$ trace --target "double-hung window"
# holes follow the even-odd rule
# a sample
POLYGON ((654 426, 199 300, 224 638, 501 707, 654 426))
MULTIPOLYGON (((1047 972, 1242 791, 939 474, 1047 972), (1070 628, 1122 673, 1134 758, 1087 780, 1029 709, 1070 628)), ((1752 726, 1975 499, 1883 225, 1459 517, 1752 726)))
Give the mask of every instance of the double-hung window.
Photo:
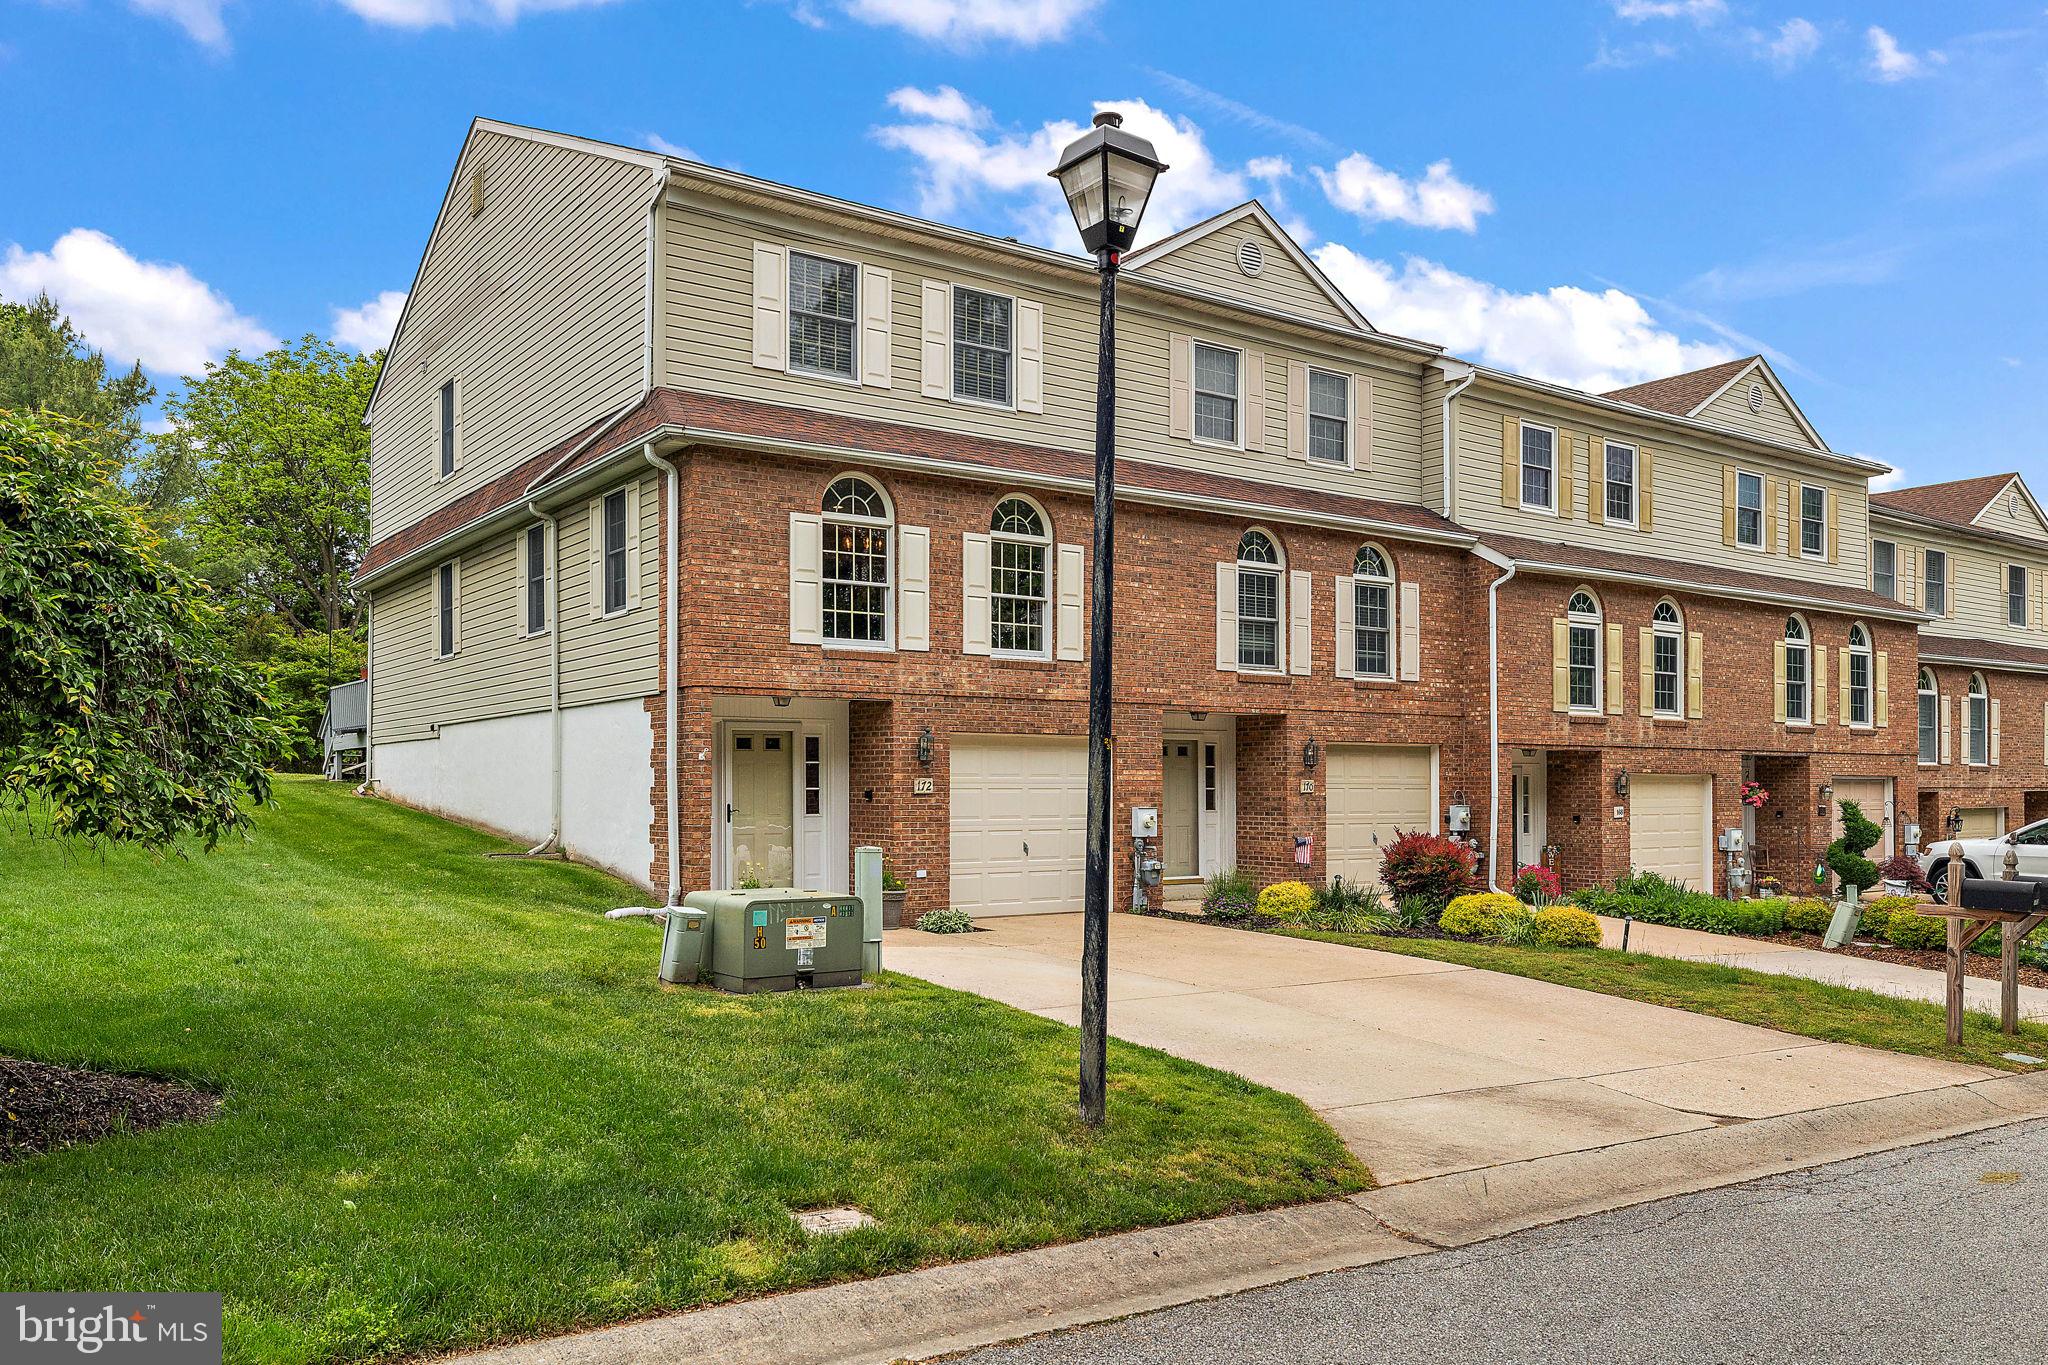
POLYGON ((1047 619, 1049 536, 1043 515, 1033 503, 1021 497, 1009 497, 999 502, 991 521, 991 651, 998 656, 1046 657, 1048 652, 1047 619))
POLYGON ((1609 441, 1604 443, 1604 519, 1608 522, 1634 526, 1637 516, 1637 451, 1635 446, 1609 441))
POLYGON ((1810 485, 1800 485, 1800 554, 1805 557, 1825 557, 1827 550, 1827 491, 1823 488, 1810 485))
POLYGON ((791 369, 853 380, 856 376, 856 316, 858 293, 858 268, 853 264, 793 251, 789 253, 788 363, 791 369))
POLYGON ((1922 607, 1933 615, 1941 616, 1948 614, 1948 557, 1946 552, 1930 548, 1922 551, 1923 579, 1922 607))
POLYGON ((1871 544, 1872 566, 1872 591, 1883 598, 1895 600, 1899 597, 1896 570, 1897 553, 1894 543, 1882 540, 1873 540, 1871 544))
POLYGON ((1376 546, 1366 545, 1357 552, 1354 570, 1354 672, 1361 678, 1390 679, 1393 675, 1393 575, 1386 555, 1376 546))
POLYGON ((1982 674, 1973 674, 1970 680, 1966 702, 1967 712, 1967 747, 1966 760, 1970 765, 1985 766, 1989 764, 1990 732, 1988 692, 1982 674))
POLYGON ((1600 709, 1602 630, 1599 604, 1588 591, 1579 590, 1569 599, 1567 615, 1568 675, 1568 705, 1572 711, 1597 713, 1600 709))
POLYGON ((2028 570, 2023 565, 2009 564, 2006 570, 2006 609, 2009 626, 2024 628, 2027 624, 2028 588, 2028 570))
POLYGON ((1684 639, 1682 621, 1674 604, 1666 601, 1658 603, 1654 611, 1652 627, 1652 711, 1659 717, 1683 716, 1684 639))
POLYGON ((1804 623, 1798 616, 1788 618, 1784 632, 1785 658, 1785 690, 1786 718, 1788 722, 1804 724, 1811 721, 1811 643, 1804 623))
POLYGON ((1193 434, 1196 439, 1230 445, 1238 445, 1240 428, 1239 415, 1241 354, 1237 350, 1195 342, 1192 347, 1193 391, 1193 434))
POLYGON ((1014 363, 1013 300, 1007 296, 956 285, 953 300, 953 397, 1009 407, 1012 402, 1014 363))
POLYGON ((602 502, 601 517, 602 529, 601 568, 603 588, 603 613, 608 615, 625 610, 629 600, 628 561, 628 495, 626 489, 618 489, 606 495, 602 502))
POLYGON ((1738 471, 1736 477, 1735 539, 1738 545, 1755 548, 1764 547, 1763 524, 1763 478, 1757 474, 1738 471))
POLYGON ((458 565, 452 561, 439 565, 436 575, 437 656, 443 658, 450 657, 457 653, 459 645, 458 622, 458 565))
POLYGON ((1918 763, 1922 765, 1936 765, 1939 761, 1939 699, 1935 678, 1931 670, 1923 668, 1919 671, 1917 692, 1918 712, 1918 763))
POLYGON ((1869 634, 1861 624, 1855 624, 1850 629, 1848 656, 1848 691, 1849 713, 1846 719, 1851 726, 1867 726, 1872 724, 1872 652, 1869 634))
POLYGON ((886 646, 890 641, 891 575, 890 537, 892 510, 878 487, 855 474, 834 479, 823 498, 822 637, 827 643, 873 647, 886 646))
POLYGON ((1520 428, 1520 492, 1522 505, 1527 508, 1549 511, 1556 511, 1556 432, 1550 428, 1523 423, 1520 428))
POLYGON ((1271 539, 1263 531, 1247 530, 1240 539, 1237 568, 1238 612, 1238 661, 1241 669, 1274 670, 1280 669, 1279 638, 1281 611, 1281 556, 1271 539))
POLYGON ((1310 368, 1307 375, 1308 421, 1308 455, 1311 460, 1340 465, 1350 462, 1350 381, 1347 375, 1310 368))
POLYGON ((532 635, 543 633, 548 629, 549 617, 548 572, 548 537, 546 523, 539 523, 527 528, 524 537, 524 586, 525 634, 532 635))

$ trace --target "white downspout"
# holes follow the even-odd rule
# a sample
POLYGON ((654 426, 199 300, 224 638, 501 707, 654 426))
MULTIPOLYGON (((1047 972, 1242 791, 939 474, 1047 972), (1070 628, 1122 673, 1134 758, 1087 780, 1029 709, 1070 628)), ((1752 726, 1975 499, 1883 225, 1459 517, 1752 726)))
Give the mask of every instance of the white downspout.
POLYGON ((1452 402, 1479 377, 1476 370, 1468 370, 1464 377, 1447 390, 1442 401, 1441 439, 1442 494, 1443 515, 1450 520, 1456 521, 1454 463, 1456 446, 1453 437, 1453 421, 1452 402))
POLYGON ((1498 873, 1498 828, 1500 808, 1500 724, 1498 618, 1498 590, 1516 576, 1518 565, 1483 546, 1476 546, 1474 552, 1482 559, 1504 569, 1503 573, 1488 585, 1489 701, 1489 757, 1490 771, 1487 860, 1489 890, 1500 892, 1498 873))
POLYGON ((548 837, 527 851, 531 856, 560 850, 563 824, 563 770, 564 758, 561 674, 562 655, 561 636, 563 623, 561 614, 557 518, 530 500, 526 505, 529 513, 545 524, 550 651, 551 797, 551 828, 548 837))
POLYGON ((664 614, 664 714, 666 738, 664 748, 666 810, 667 872, 666 905, 678 904, 679 875, 677 870, 679 830, 677 747, 677 619, 679 552, 679 496, 677 472, 673 465, 656 456, 652 443, 643 445, 643 458, 662 475, 665 553, 664 614))
POLYGON ((375 690, 374 671, 373 594, 366 594, 364 601, 365 655, 364 678, 365 684, 364 779, 354 791, 356 795, 366 795, 375 791, 375 772, 374 713, 375 690))

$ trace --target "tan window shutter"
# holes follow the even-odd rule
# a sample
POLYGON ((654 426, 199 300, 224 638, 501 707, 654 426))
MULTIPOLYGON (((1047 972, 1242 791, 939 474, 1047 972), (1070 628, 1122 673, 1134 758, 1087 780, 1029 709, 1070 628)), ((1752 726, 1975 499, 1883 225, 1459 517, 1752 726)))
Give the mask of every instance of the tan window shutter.
POLYGON ((2001 766, 2001 735, 2000 700, 1992 697, 1989 702, 1990 745, 1990 766, 2001 766))
POLYGON ((1654 526, 1653 470, 1654 464, 1652 452, 1647 449, 1638 449, 1638 529, 1646 533, 1652 531, 1654 526))
POLYGON ((1191 354, 1192 338, 1186 334, 1171 333, 1169 339, 1169 436, 1175 439, 1192 439, 1192 399, 1191 354))
POLYGON ((1086 585, 1084 548, 1080 545, 1062 544, 1057 547, 1056 580, 1056 658, 1066 661, 1079 661, 1085 657, 1083 597, 1086 585))
MULTIPOLYGON (((1786 486, 1783 482, 1774 478, 1767 478, 1763 482, 1762 544, 1766 551, 1773 554, 1781 552, 1778 529, 1781 492, 1786 486)), ((1789 552, 1791 543, 1789 537, 1793 534, 1788 528, 1788 539, 1782 551, 1789 552)), ((1787 517, 1788 527, 1791 520, 1788 509, 1787 517)))
POLYGON ((1352 458, 1355 469, 1370 468, 1374 430, 1374 390, 1372 378, 1363 374, 1354 374, 1352 381, 1352 458))
POLYGON ((2032 620, 2035 628, 2040 629, 2048 624, 2048 620, 2044 620, 2044 599, 2042 575, 2038 570, 2029 570, 2029 583, 2032 599, 2032 620))
POLYGON ((785 247, 756 241, 753 248, 753 366, 778 371, 787 369, 787 264, 785 247))
POLYGON ((1839 647, 1838 652, 1837 663, 1839 671, 1837 676, 1838 696, 1838 704, 1837 713, 1841 724, 1848 725, 1852 723, 1853 717, 1851 706, 1851 672, 1849 664, 1850 650, 1846 647, 1839 647))
POLYGON ((947 399, 951 393, 950 358, 951 330, 951 287, 947 281, 926 278, 921 283, 920 335, 921 351, 921 391, 924 397, 947 399))
POLYGON ((1956 556, 1949 552, 1945 561, 1946 586, 1945 597, 1945 616, 1952 617, 1956 614, 1956 556))
POLYGON ((1569 708, 1569 625, 1564 617, 1553 618, 1553 711, 1565 713, 1569 708))
POLYGON ((1520 420, 1512 415, 1505 415, 1503 419, 1501 489, 1503 506, 1518 509, 1520 502, 1520 420))
POLYGON ((1555 459, 1557 485, 1555 491, 1557 512, 1560 520, 1570 520, 1574 510, 1574 491, 1575 439, 1572 432, 1561 427, 1557 431, 1557 447, 1555 459))
POLYGON ((1774 709, 1774 720, 1779 724, 1787 721, 1789 712, 1787 696, 1787 643, 1781 638, 1773 643, 1774 709))
POLYGON ((1825 490, 1827 518, 1826 531, 1828 540, 1827 553, 1828 563, 1839 563, 1841 542, 1840 525, 1840 496, 1835 490, 1825 490))
POLYGON ((1019 300, 1016 307, 1017 380, 1016 389, 1016 406, 1020 412, 1042 413, 1044 405, 1044 372, 1043 307, 1039 302, 1019 300))
POLYGON ((1606 626, 1606 658, 1605 662, 1606 710, 1609 715, 1622 715, 1624 701, 1623 692, 1623 642, 1625 635, 1622 625, 1611 623, 1606 626))
POLYGON ((635 609, 640 605, 641 589, 640 535, 641 523, 639 499, 640 485, 636 482, 627 486, 625 539, 626 561, 627 609, 635 609))
POLYGON ((789 526, 790 640, 792 644, 815 645, 822 643, 822 516, 815 513, 791 513, 789 526))
POLYGON ((1234 563, 1217 563, 1216 568, 1216 649, 1217 669, 1234 672, 1238 666, 1238 634, 1237 571, 1234 563))
POLYGON ((1724 504, 1723 533, 1724 543, 1731 547, 1736 545, 1737 476, 1735 468, 1731 465, 1724 467, 1724 504))
POLYGON ((1244 446, 1247 451, 1264 451, 1266 447, 1266 364, 1264 351, 1247 349, 1243 357, 1243 385, 1245 416, 1244 427, 1244 446))
POLYGON ((1287 394, 1287 454, 1292 458, 1305 459, 1307 455, 1307 366, 1304 362, 1290 361, 1288 365, 1287 394))
POLYGON ((1703 717, 1703 632, 1688 632, 1686 639, 1686 715, 1693 720, 1703 717))
POLYGON ((896 648, 908 651, 927 651, 929 647, 930 599, 930 533, 928 527, 906 526, 898 527, 898 583, 896 609, 896 648))
POLYGON ((1310 574, 1304 570, 1293 570, 1287 575, 1289 629, 1287 666, 1291 674, 1305 676, 1311 673, 1312 590, 1310 574))
POLYGON ((603 499, 601 495, 589 502, 587 524, 587 593, 590 619, 600 619, 604 614, 603 562, 604 540, 603 499))
POLYGON ((1895 551, 1895 574, 1899 581, 1899 600, 1909 607, 1917 605, 1919 596, 1918 569, 1918 555, 1916 551, 1902 546, 1895 551))
POLYGON ((1828 690, 1827 649, 1815 640, 1810 645, 1812 677, 1809 690, 1811 718, 1815 725, 1826 724, 1828 717, 1828 690))
POLYGON ((967 532, 963 537, 962 653, 967 655, 989 655, 991 650, 991 536, 984 532, 967 532))
POLYGON ((1413 581, 1402 581, 1399 586, 1398 630, 1400 643, 1399 676, 1402 681, 1411 682, 1420 680, 1420 633, 1419 584, 1413 581))
POLYGON ((1888 651, 1877 651, 1873 657, 1873 693, 1874 723, 1877 728, 1889 728, 1888 651))
POLYGON ((1638 678, 1639 691, 1638 714, 1644 717, 1653 716, 1655 708, 1654 685, 1654 632, 1652 628, 1643 627, 1638 630, 1639 641, 1638 678))
POLYGON ((451 654, 460 654, 462 647, 462 636, 463 611, 461 582, 462 572, 462 561, 458 558, 450 562, 450 602, 452 619, 451 642, 451 654))
POLYGON ((861 345, 861 383, 867 387, 890 388, 892 381, 893 289, 891 271, 863 265, 859 270, 862 326, 861 345))
POLYGON ((2048 701, 2044 701, 2043 708, 2043 762, 2048 764, 2048 701))
POLYGON ((1334 578, 1335 624, 1335 675, 1339 678, 1352 678, 1356 676, 1356 632, 1355 628, 1356 582, 1355 577, 1340 575, 1334 578))
POLYGON ((1588 474, 1586 482, 1586 512, 1588 521, 1594 524, 1604 524, 1606 479, 1605 442, 1603 437, 1597 434, 1589 434, 1587 439, 1588 451, 1588 474))
POLYGON ((1952 763, 1952 729, 1953 711, 1950 698, 1944 695, 1937 698, 1940 724, 1940 761, 1944 764, 1952 763))

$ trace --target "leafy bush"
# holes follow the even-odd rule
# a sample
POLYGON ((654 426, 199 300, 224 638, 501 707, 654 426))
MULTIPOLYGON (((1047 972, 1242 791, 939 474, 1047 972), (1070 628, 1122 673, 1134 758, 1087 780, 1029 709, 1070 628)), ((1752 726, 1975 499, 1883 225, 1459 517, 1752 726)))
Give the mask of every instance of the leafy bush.
POLYGON ((1914 908, 1901 908, 1893 913, 1886 922, 1885 937, 1897 947, 1912 949, 1928 949, 1944 946, 1946 939, 1946 921, 1939 917, 1920 914, 1914 908))
POLYGON ((1497 918, 1505 912, 1520 912, 1523 908, 1514 896, 1491 892, 1462 895, 1452 900, 1440 916, 1439 926, 1445 933, 1467 937, 1487 936, 1495 933, 1497 918))
POLYGON ((1879 881, 1878 868, 1863 854, 1882 839, 1883 830, 1864 816, 1857 802, 1844 800, 1838 803, 1843 826, 1843 834, 1827 847, 1824 861, 1843 887, 1853 886, 1863 890, 1873 889, 1879 881))
POLYGON ((1221 922, 1234 923, 1249 919, 1255 911, 1258 897, 1257 887, 1250 876, 1233 868, 1215 873, 1206 881, 1203 908, 1204 917, 1221 922))
POLYGON ((1734 903, 1686 888, 1651 872, 1640 872, 1619 878, 1613 888, 1589 888, 1572 894, 1572 902, 1594 913, 1715 933, 1769 936, 1783 931, 1787 901, 1778 898, 1734 903))
POLYGON ((1393 916, 1402 927, 1410 929, 1421 929, 1436 926, 1444 906, 1430 897, 1410 896, 1397 899, 1393 916))
POLYGON ((1503 908, 1493 916, 1491 929, 1488 936, 1493 942, 1510 947, 1530 946, 1537 941, 1534 913, 1530 907, 1517 901, 1511 908, 1503 908))
POLYGON ((1540 900, 1546 904, 1557 901, 1562 895, 1561 881, 1555 871, 1540 864, 1530 864, 1518 869, 1513 889, 1515 896, 1524 903, 1533 904, 1540 900))
POLYGON ((1474 883, 1473 852, 1457 839, 1419 832, 1403 833, 1385 848, 1381 871, 1382 884, 1398 900, 1416 896, 1427 897, 1442 905, 1471 888, 1474 883))
POLYGON ((1593 914, 1575 906, 1557 905, 1538 910, 1532 918, 1535 942, 1552 947, 1598 947, 1601 941, 1601 925, 1593 914))
POLYGON ((1314 906, 1315 892, 1301 881, 1284 881, 1267 886, 1259 893, 1256 904, 1256 912, 1259 918, 1303 921, 1314 906))
POLYGON ((946 908, 928 912, 917 920, 916 928, 930 933, 949 934, 971 932, 974 926, 968 912, 955 908, 946 908))
POLYGON ((1825 935, 1832 920, 1834 908, 1830 902, 1818 897, 1804 897, 1789 901, 1785 906, 1784 917, 1786 928, 1816 935, 1825 935))
POLYGON ((1928 893, 1931 888, 1917 859, 1899 853, 1877 865, 1879 874, 1883 880, 1905 883, 1915 893, 1928 893))
POLYGON ((1310 910, 1303 921, 1310 928, 1337 933, 1378 933, 1394 926, 1395 920, 1385 909, 1383 895, 1377 886, 1361 887, 1345 883, 1340 878, 1327 888, 1315 892, 1310 910))

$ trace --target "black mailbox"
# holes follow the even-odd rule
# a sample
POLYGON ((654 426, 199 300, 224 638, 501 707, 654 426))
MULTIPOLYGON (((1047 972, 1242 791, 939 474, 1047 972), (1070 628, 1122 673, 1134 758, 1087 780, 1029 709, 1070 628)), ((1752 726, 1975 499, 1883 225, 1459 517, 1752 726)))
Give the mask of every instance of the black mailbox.
POLYGON ((2003 911, 2027 914, 2039 913, 2048 906, 2048 882, 2029 880, 2007 880, 1967 878, 1962 881, 1962 907, 1966 909, 2003 911))

